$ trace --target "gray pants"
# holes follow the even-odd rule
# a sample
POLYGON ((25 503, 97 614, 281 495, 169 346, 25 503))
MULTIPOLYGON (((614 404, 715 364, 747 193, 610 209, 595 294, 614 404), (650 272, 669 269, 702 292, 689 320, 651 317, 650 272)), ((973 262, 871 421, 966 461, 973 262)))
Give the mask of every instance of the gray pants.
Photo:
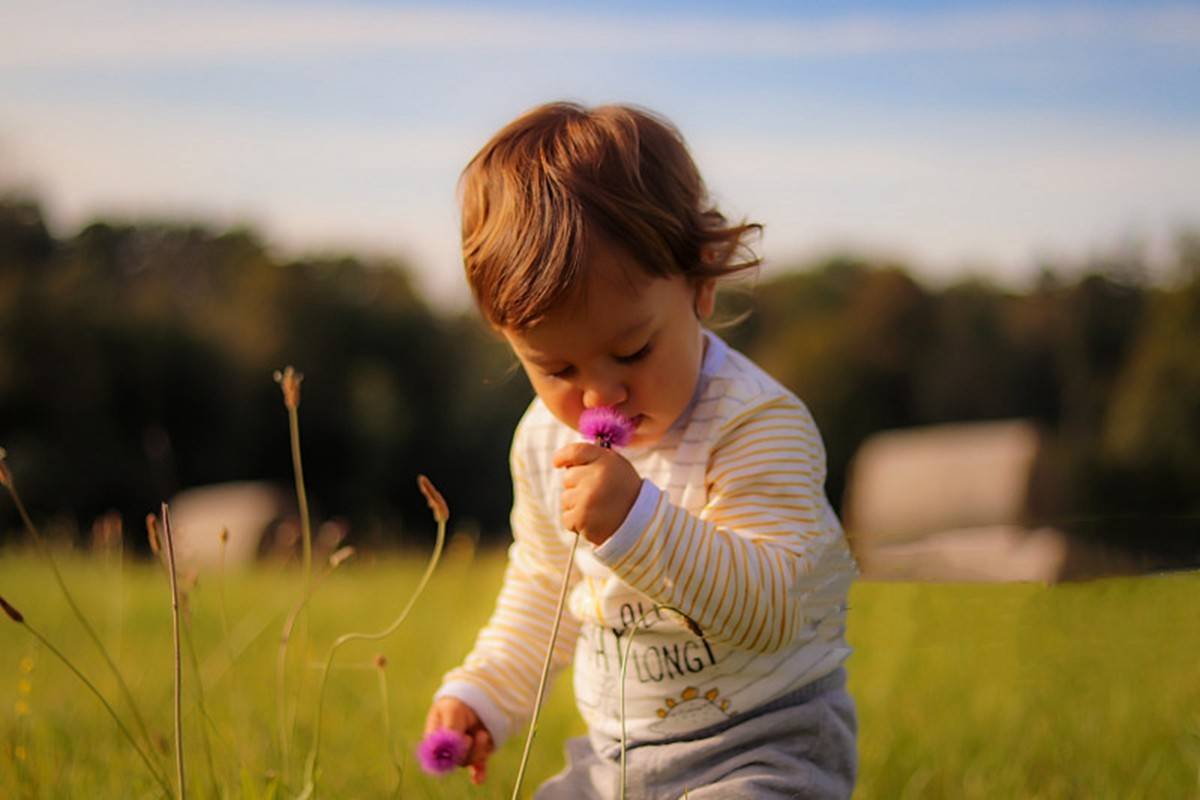
MULTIPOLYGON (((845 689, 846 672, 841 666, 832 673, 760 707, 725 722, 676 739, 634 745, 627 750, 627 800, 676 800, 686 795, 691 800, 772 800, 776 798, 850 798, 857 773, 857 722, 854 701, 845 689)), ((614 800, 619 797, 620 769, 620 744, 581 736, 566 742, 567 768, 540 787, 534 800, 614 800)))

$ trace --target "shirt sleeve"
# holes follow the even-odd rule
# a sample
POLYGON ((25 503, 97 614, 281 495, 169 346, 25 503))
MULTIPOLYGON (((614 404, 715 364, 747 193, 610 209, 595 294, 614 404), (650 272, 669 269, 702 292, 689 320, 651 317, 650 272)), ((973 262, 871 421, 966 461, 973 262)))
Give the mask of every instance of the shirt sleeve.
MULTIPOLYGON (((551 633, 570 545, 558 537, 559 526, 543 507, 519 449, 520 436, 518 432, 510 458, 514 487, 514 500, 511 522, 514 540, 509 549, 507 567, 494 611, 462 665, 448 673, 435 697, 454 696, 473 707, 499 746, 531 713, 551 633)), ((579 630, 579 622, 564 608, 552 661, 552 672, 560 671, 572 658, 579 630)), ((571 585, 578 581, 578 569, 572 569, 571 585)))
POLYGON ((793 642, 802 627, 806 582, 821 551, 843 535, 839 526, 827 524, 823 486, 825 475, 824 449, 814 423, 806 408, 796 398, 782 397, 755 408, 723 424, 710 456, 706 476, 708 500, 698 517, 672 504, 655 486, 644 484, 637 505, 651 507, 639 532, 626 529, 595 550, 595 555, 625 582, 660 604, 676 607, 698 624, 706 637, 742 649, 765 653, 775 652, 793 642))

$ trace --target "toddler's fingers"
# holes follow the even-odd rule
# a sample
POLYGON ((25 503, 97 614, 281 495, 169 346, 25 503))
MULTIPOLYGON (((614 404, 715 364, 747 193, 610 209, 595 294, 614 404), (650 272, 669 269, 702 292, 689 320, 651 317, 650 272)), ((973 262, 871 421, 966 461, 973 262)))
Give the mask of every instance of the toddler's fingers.
POLYGON ((562 484, 564 490, 573 489, 577 487, 579 480, 579 471, 575 470, 567 469, 563 477, 562 484))
POLYGON ((445 726, 441 724, 441 711, 435 704, 427 714, 423 735, 426 735, 445 726))
POLYGON ((494 748, 494 744, 490 733, 485 729, 481 727, 474 732, 471 748, 466 760, 472 782, 477 785, 483 782, 486 776, 486 763, 494 748))
POLYGON ((570 510, 563 510, 560 516, 560 523, 564 529, 579 534, 584 521, 582 514, 572 509, 570 510))
POLYGON ((436 730, 445 729, 453 730, 464 734, 472 722, 461 704, 436 701, 428 712, 424 731, 426 735, 436 730))
POLYGON ((605 455, 609 451, 597 445, 583 442, 577 442, 563 447, 554 454, 553 466, 557 468, 586 465, 595 461, 605 455))

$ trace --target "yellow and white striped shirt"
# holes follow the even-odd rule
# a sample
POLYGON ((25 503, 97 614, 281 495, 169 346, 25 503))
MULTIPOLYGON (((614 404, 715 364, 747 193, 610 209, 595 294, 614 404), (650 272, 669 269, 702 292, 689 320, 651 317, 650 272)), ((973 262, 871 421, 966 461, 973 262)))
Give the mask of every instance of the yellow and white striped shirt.
MULTIPOLYGON (((574 660, 575 692, 581 713, 594 734, 618 739, 621 656, 631 647, 625 680, 627 728, 630 741, 657 741, 687 734, 749 710, 835 670, 851 653, 844 639, 847 593, 857 571, 842 530, 824 494, 825 454, 817 428, 803 403, 749 360, 706 331, 708 343, 695 395, 687 410, 664 437, 649 447, 619 449, 643 478, 642 490, 623 525, 601 547, 580 542, 569 598, 553 657, 557 669, 574 660), (677 613, 658 606, 678 608, 700 628, 701 637, 677 613)), ((499 744, 530 714, 572 536, 558 522, 562 472, 551 465, 553 453, 580 438, 535 399, 516 428, 511 455, 514 495, 509 563, 494 613, 462 666, 448 673, 438 695, 454 695, 471 705, 499 744)))

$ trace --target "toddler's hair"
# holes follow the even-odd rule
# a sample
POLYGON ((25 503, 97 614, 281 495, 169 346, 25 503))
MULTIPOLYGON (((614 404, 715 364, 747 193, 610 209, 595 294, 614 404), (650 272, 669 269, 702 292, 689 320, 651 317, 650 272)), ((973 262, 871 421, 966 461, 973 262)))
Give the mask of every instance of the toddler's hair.
POLYGON ((731 224, 713 205, 679 131, 669 122, 647 110, 628 105, 605 105, 590 109, 574 103, 554 102, 534 108, 500 130, 467 165, 460 180, 463 258, 467 277, 482 313, 493 326, 520 330, 534 324, 580 286, 589 242, 600 236, 625 249, 647 274, 658 278, 681 274, 693 283, 753 269, 761 260, 746 241, 762 227, 756 223, 731 224))

